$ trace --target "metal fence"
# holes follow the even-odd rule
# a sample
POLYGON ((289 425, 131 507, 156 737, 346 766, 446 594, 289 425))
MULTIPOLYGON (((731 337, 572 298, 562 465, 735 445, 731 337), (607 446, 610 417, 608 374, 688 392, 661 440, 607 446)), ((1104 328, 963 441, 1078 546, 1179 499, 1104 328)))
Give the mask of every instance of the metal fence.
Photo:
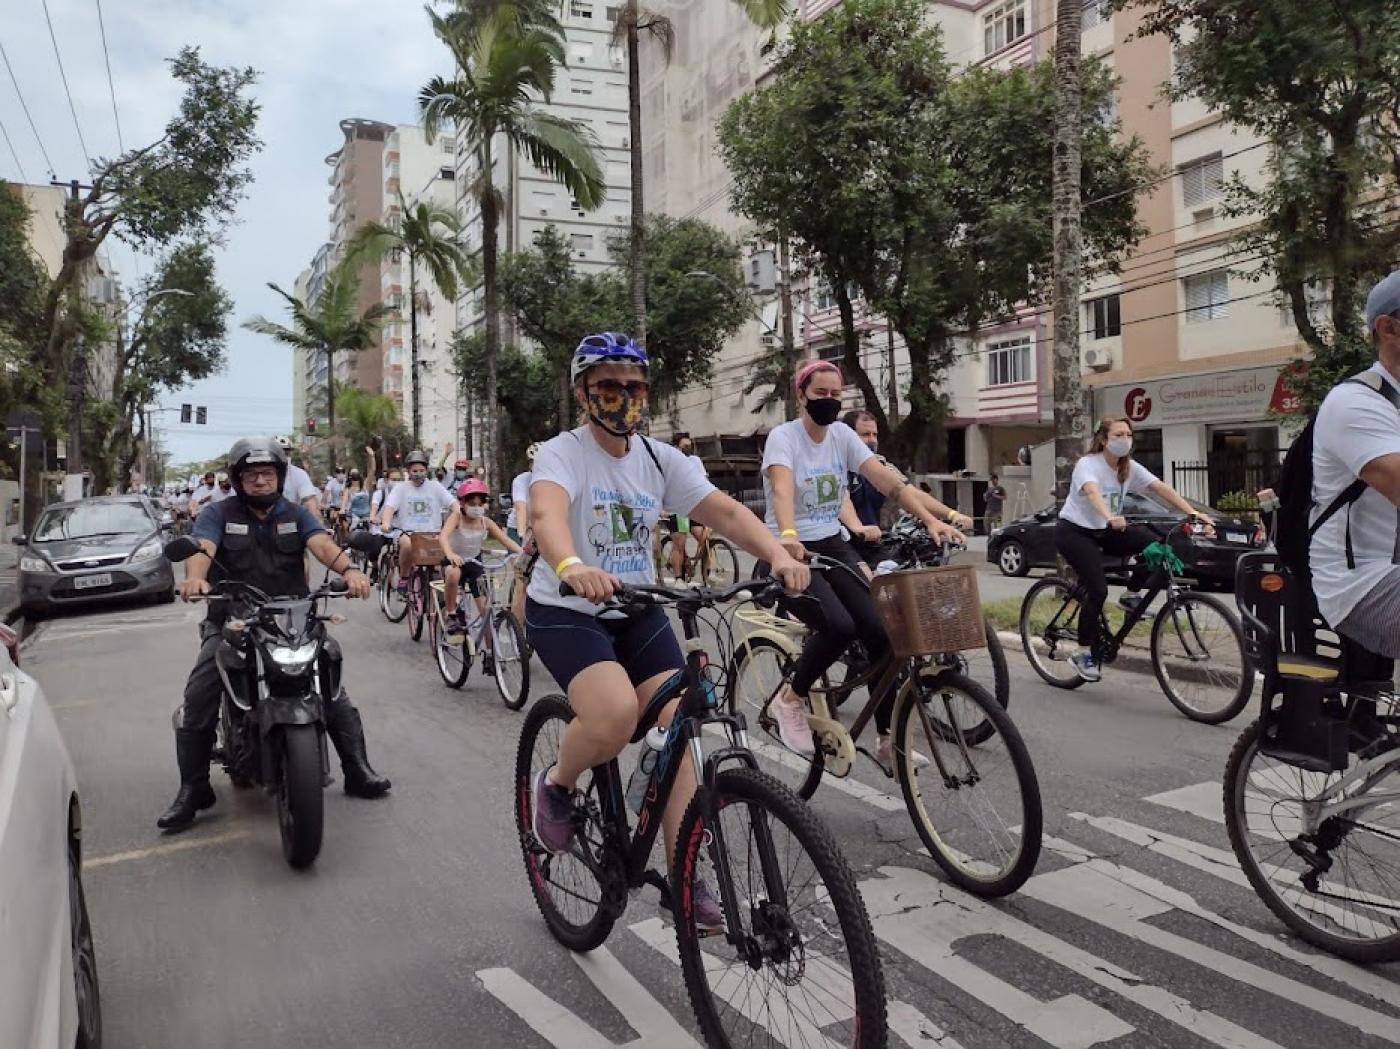
POLYGON ((1193 461, 1175 462, 1171 463, 1171 485, 1188 499, 1215 506, 1225 494, 1241 492, 1252 498, 1259 489, 1274 485, 1284 452, 1280 450, 1250 450, 1243 452, 1214 452, 1207 462, 1193 461))

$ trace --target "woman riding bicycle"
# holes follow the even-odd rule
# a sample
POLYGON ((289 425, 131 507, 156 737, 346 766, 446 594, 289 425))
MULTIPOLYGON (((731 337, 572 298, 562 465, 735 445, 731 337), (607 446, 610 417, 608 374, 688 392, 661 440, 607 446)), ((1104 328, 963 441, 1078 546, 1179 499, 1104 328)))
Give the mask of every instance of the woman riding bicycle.
POLYGON ((476 478, 467 478, 457 488, 457 506, 451 511, 439 537, 446 557, 450 564, 444 571, 445 603, 448 610, 446 629, 447 633, 459 633, 465 629, 465 621, 458 607, 459 582, 464 578, 472 594, 480 615, 487 612, 488 594, 478 592, 478 582, 486 572, 479 560, 484 541, 490 537, 515 555, 523 551, 487 514, 489 491, 485 483, 476 478))
POLYGON ((371 505, 371 497, 358 468, 351 468, 348 473, 339 508, 343 516, 353 520, 358 520, 363 524, 369 517, 371 505))
MULTIPOLYGON (((767 508, 767 523, 790 555, 803 560, 810 551, 841 562, 849 568, 814 573, 808 593, 820 603, 819 610, 806 601, 793 606, 791 613, 812 628, 787 687, 772 705, 783 743, 794 752, 811 755, 816 747, 807 720, 807 695, 812 685, 839 658, 854 639, 861 638, 872 661, 882 657, 889 645, 861 569, 862 559, 842 535, 839 516, 846 501, 849 474, 856 473, 923 522, 934 540, 963 538, 960 532, 935 517, 918 491, 867 447, 848 425, 834 425, 841 410, 844 379, 835 363, 813 360, 798 371, 795 384, 802 417, 775 427, 768 435, 762 466, 767 508)), ((894 699, 892 691, 884 697, 874 716, 878 732, 877 757, 888 768, 891 749, 889 732, 894 699)))
MULTIPOLYGON (((804 590, 810 574, 779 545, 751 512, 718 490, 675 449, 635 434, 648 403, 648 360, 645 350, 627 335, 606 333, 585 337, 573 355, 570 381, 588 422, 543 444, 535 457, 529 494, 530 525, 541 553, 528 590, 526 621, 531 645, 567 695, 575 716, 563 734, 556 765, 539 773, 533 786, 533 832, 543 847, 557 853, 570 850, 575 834, 572 794, 579 776, 617 756, 640 729, 654 722, 668 727, 679 700, 656 712, 648 707, 656 690, 684 666, 684 656, 662 609, 619 620, 598 617, 598 606, 625 584, 655 584, 651 537, 664 507, 702 520, 753 554, 773 562, 773 572, 791 590, 804 590), (561 596, 561 579, 577 596, 561 596)), ((674 855, 676 833, 697 781, 687 752, 663 817, 667 856, 674 855)), ((723 924, 720 906, 707 889, 696 891, 697 924, 712 928, 723 924)))
MULTIPOLYGON (((1127 558, 1138 554, 1160 537, 1145 525, 1129 525, 1120 512, 1126 496, 1147 491, 1189 516, 1199 516, 1194 508, 1169 485, 1131 458, 1134 431, 1127 417, 1105 417, 1096 429, 1088 452, 1076 462, 1066 500, 1059 513, 1055 534, 1056 550, 1074 570, 1083 592, 1078 619, 1078 642, 1082 650, 1070 658, 1081 678, 1090 683, 1102 679, 1096 648, 1100 638, 1100 619, 1108 590, 1103 561, 1104 554, 1127 558)), ((1135 593, 1145 582, 1151 570, 1140 561, 1134 565, 1126 593, 1118 601, 1126 609, 1135 610, 1140 600, 1135 593)))

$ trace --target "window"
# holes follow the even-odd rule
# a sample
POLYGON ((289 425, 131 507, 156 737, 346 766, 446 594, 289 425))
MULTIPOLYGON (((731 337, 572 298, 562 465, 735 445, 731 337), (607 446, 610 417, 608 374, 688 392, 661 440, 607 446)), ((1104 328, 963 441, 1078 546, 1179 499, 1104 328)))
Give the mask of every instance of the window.
MULTIPOLYGON (((1330 308, 1330 289, 1325 285, 1310 282, 1303 288, 1309 316, 1315 325, 1325 318, 1330 308)), ((1295 321, 1291 301, 1287 296, 1280 296, 1280 322, 1282 326, 1291 329, 1295 327, 1295 321)))
POLYGON ((984 33, 985 53, 990 55, 1027 34, 1026 0, 1008 0, 996 7, 984 17, 984 33))
POLYGON ((1109 21, 1112 13, 1107 0, 1086 0, 1083 7, 1082 29, 1088 30, 1109 21))
POLYGON ((594 238, 592 234, 584 234, 576 233, 571 235, 571 241, 574 252, 581 254, 592 251, 594 244, 594 238))
POLYGON ((593 15, 593 9, 591 4, 580 2, 580 0, 570 0, 569 9, 569 13, 571 17, 583 19, 592 19, 593 15))
POLYGON ((440 179, 449 180, 455 180, 455 169, 449 166, 444 166, 439 169, 438 176, 440 179))
POLYGON ((1120 296, 1115 294, 1088 301, 1085 305, 1088 316, 1088 327, 1092 332, 1093 339, 1098 340, 1114 337, 1121 334, 1120 296))
POLYGON ((605 16, 607 21, 611 24, 615 24, 620 16, 621 7, 609 6, 605 8, 605 16))
POLYGON ((987 387, 1029 382, 1034 378, 1031 352, 1032 348, 1030 336, 992 343, 987 350, 987 387))
POLYGON ((593 55, 593 49, 590 42, 573 42, 570 47, 569 58, 570 64, 587 64, 591 62, 593 55))
POLYGON ((571 94, 581 96, 591 96, 593 92, 593 81, 588 79, 580 78, 573 78, 570 83, 570 90, 571 94))
POLYGON ((812 295, 812 307, 814 312, 821 312, 836 308, 836 302, 831 285, 824 279, 818 282, 813 288, 812 295))
POLYGON ((1182 166, 1179 170, 1182 181, 1183 202, 1186 207, 1194 207, 1213 201, 1221 196, 1223 177, 1223 163, 1221 155, 1216 154, 1182 166))
POLYGON ((1187 277, 1182 281, 1186 302, 1186 323, 1198 323, 1227 318, 1229 314, 1229 293, 1228 270, 1222 269, 1187 277))

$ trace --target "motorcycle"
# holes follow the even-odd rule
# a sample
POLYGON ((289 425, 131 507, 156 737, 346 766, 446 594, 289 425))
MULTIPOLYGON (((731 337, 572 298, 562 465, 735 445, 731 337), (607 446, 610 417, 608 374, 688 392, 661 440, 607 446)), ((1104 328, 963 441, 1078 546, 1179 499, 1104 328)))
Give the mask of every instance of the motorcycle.
MULTIPOLYGON (((323 706, 340 691, 338 648, 323 624, 342 620, 323 611, 325 601, 347 594, 348 584, 336 578, 305 597, 274 597, 249 584, 228 579, 213 584, 204 601, 227 603, 229 614, 221 629, 222 641, 216 653, 216 665, 223 687, 218 728, 222 766, 235 787, 263 786, 276 800, 283 855, 289 865, 298 870, 312 865, 320 852, 323 833, 323 791, 330 769, 323 706)), ((165 555, 171 562, 184 560, 199 550, 194 541, 184 536, 165 545, 165 555)))

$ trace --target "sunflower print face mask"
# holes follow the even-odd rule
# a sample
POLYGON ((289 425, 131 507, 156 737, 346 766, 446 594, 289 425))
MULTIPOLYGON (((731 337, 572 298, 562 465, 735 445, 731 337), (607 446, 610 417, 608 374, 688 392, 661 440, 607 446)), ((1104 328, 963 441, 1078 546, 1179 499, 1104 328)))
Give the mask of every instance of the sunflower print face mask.
POLYGON ((647 384, 643 382, 623 384, 614 380, 601 380, 587 388, 587 395, 590 418, 610 433, 619 437, 625 437, 634 432, 642 420, 647 403, 647 384))

